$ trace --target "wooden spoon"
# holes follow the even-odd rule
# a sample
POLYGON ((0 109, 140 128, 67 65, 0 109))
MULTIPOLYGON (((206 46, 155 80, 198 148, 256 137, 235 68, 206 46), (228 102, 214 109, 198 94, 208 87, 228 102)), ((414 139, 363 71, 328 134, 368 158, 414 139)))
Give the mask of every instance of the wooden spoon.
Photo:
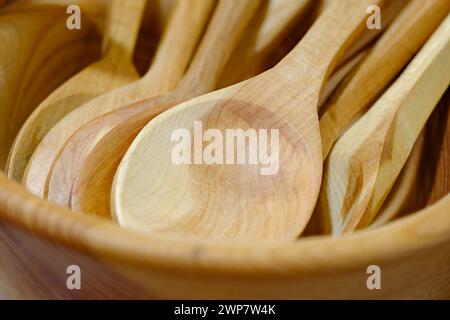
MULTIPOLYGON (((208 70, 218 75, 218 71, 212 71, 219 67, 223 68, 226 52, 231 51, 234 47, 223 43, 219 47, 216 43, 218 38, 215 34, 231 32, 225 30, 231 26, 220 25, 220 17, 217 22, 217 31, 209 30, 209 40, 203 41, 212 43, 207 50, 200 50, 201 54, 197 54, 195 60, 216 64, 215 68, 203 68, 201 62, 191 69, 184 82, 188 84, 194 79, 198 79, 194 88, 182 85, 168 97, 157 97, 153 103, 145 103, 142 107, 132 105, 126 110, 122 108, 113 114, 107 114, 87 125, 73 135, 56 161, 49 185, 48 199, 61 205, 70 206, 74 210, 97 214, 106 217, 110 217, 110 191, 112 182, 117 166, 134 137, 143 126, 156 115, 155 110, 163 110, 162 106, 154 106, 165 102, 169 107, 176 102, 205 92, 205 88, 212 91, 217 81, 215 77, 207 77, 208 70), (216 57, 215 61, 208 59, 208 56, 216 57), (212 54, 217 50, 222 54, 212 54), (69 197, 72 190, 71 205, 69 197), (72 182, 77 175, 76 183, 72 182)), ((326 99, 346 74, 358 63, 364 54, 360 54, 336 72, 330 80, 322 95, 322 100, 326 99)), ((244 16, 249 16, 250 2, 234 8, 234 13, 228 12, 224 4, 222 10, 225 21, 234 21, 232 16, 225 20, 227 14, 238 18, 236 22, 244 26, 244 16), (244 9, 243 12, 236 11, 244 9)), ((271 23, 260 36, 258 43, 269 43, 268 39, 274 39, 277 35, 274 31, 279 30, 280 24, 271 23)), ((255 54, 259 57, 268 53, 259 47, 255 54)), ((230 38, 233 42, 238 40, 235 29, 234 39, 230 38)), ((246 61, 250 64, 251 59, 247 57, 246 61)), ((282 1, 277 1, 279 9, 282 1)), ((203 48, 208 48, 204 42, 203 48)))
MULTIPOLYGON (((370 228, 376 228, 396 217, 401 217, 420 210, 435 203, 450 193, 450 107, 450 90, 447 90, 439 105, 434 111, 430 118, 424 131, 421 135, 421 139, 428 142, 423 144, 422 151, 419 158, 416 154, 411 154, 409 162, 414 159, 413 164, 408 163, 403 170, 404 180, 396 181, 397 189, 392 190, 388 198, 370 228), (399 195, 391 193, 399 191, 399 195), (408 176, 415 176, 415 178, 408 178, 408 176)), ((417 147, 412 153, 417 153, 417 147)))
POLYGON ((433 205, 436 201, 440 200, 450 192, 450 98, 450 89, 445 93, 438 106, 430 117, 426 127, 420 135, 408 160, 408 161, 376 218, 369 228, 373 229, 382 226, 397 217, 403 216, 413 212, 417 212, 427 206, 433 205), (429 142, 425 145, 425 141, 429 142))
MULTIPOLYGON (((156 115, 155 111, 160 112, 177 103, 214 90, 220 75, 226 63, 245 30, 251 19, 256 13, 261 1, 257 0, 249 0, 237 2, 226 0, 220 1, 205 35, 186 75, 175 91, 164 97, 157 97, 150 101, 146 101, 116 110, 99 118, 85 126, 72 136, 55 162, 49 181, 47 198, 51 201, 69 207, 69 203, 73 182, 84 160, 95 145, 101 141, 104 136, 114 130, 118 130, 118 133, 113 133, 117 140, 108 144, 115 155, 108 156, 108 163, 115 163, 120 161, 126 150, 118 149, 122 143, 133 139, 146 123, 156 115), (119 132, 126 126, 126 131, 119 132)), ((109 203, 110 196, 104 197, 98 197, 96 207, 109 203)), ((96 184, 100 184, 103 182, 97 179, 96 184)))
MULTIPOLYGON (((137 116, 133 115, 133 105, 126 110, 123 107, 120 111, 131 114, 129 120, 120 122, 116 126, 112 118, 119 115, 119 111, 101 117, 95 120, 90 124, 79 130, 69 141, 59 159, 61 163, 60 168, 70 166, 73 155, 77 155, 76 165, 78 172, 73 182, 70 183, 72 190, 70 205, 73 210, 97 215, 110 218, 111 214, 110 208, 111 188, 115 173, 120 162, 134 138, 146 123, 159 112, 158 107, 154 107, 159 99, 155 99, 155 105, 147 104, 141 107, 151 107, 137 116), (106 133, 97 134, 107 125, 115 125, 106 133), (89 143, 89 148, 86 141, 95 141, 89 143), (80 153, 84 158, 80 161, 80 153)), ((323 91, 322 96, 329 94, 344 76, 362 57, 358 56, 334 74, 323 91)), ((58 172, 58 177, 65 177, 67 170, 58 172)), ((136 105, 135 109, 140 109, 136 105)))
POLYGON ((247 30, 229 60, 220 78, 218 86, 221 88, 237 83, 265 71, 265 61, 271 52, 278 48, 286 37, 293 29, 299 21, 303 21, 306 14, 310 14, 314 1, 310 0, 269 0, 267 6, 250 24, 247 30))
MULTIPOLYGON (((67 16, 60 6, 48 5, 43 6, 29 5, 22 5, 18 3, 3 8, 0 13, 0 115, 0 168, 4 170, 9 150, 22 124, 43 99, 61 84, 87 65, 98 58, 99 47, 99 37, 86 14, 82 30, 75 32, 68 30, 66 26, 67 16)), ((89 12, 93 3, 89 2, 82 9, 89 12)))
POLYGON ((89 66, 62 85, 40 104, 21 128, 10 151, 6 169, 7 176, 21 182, 27 164, 35 148, 51 128, 66 115, 75 109, 93 98, 113 89, 124 85, 139 78, 132 61, 134 49, 141 21, 145 8, 146 0, 111 0, 107 31, 105 37, 103 58, 97 62, 89 66))
POLYGON ((325 222, 329 220, 330 229, 333 235, 351 232, 357 228, 364 228, 370 224, 378 212, 408 157, 415 142, 426 121, 449 85, 450 79, 450 16, 448 16, 396 82, 359 121, 349 129, 338 141, 332 151, 326 165, 324 182, 319 201, 319 211, 325 222))
POLYGON ((360 114, 367 109, 372 102, 377 98, 423 45, 447 14, 450 6, 450 2, 446 0, 413 0, 401 13, 375 45, 364 60, 339 87, 324 107, 320 120, 320 125, 324 158, 328 155, 332 146, 337 139, 360 114))
POLYGON ((30 160, 23 178, 23 183, 27 189, 36 195, 43 197, 48 176, 51 171, 52 165, 65 144, 72 134, 81 127, 97 117, 125 105, 144 99, 169 92, 175 88, 184 73, 214 5, 214 0, 194 0, 190 1, 177 1, 166 32, 158 49, 150 70, 142 79, 104 94, 90 101, 72 112, 65 117, 52 128, 37 147, 30 160))
MULTIPOLYGON (((149 232, 163 232, 174 237, 184 237, 235 240, 293 240, 301 233, 309 219, 318 195, 322 170, 322 155, 317 111, 320 93, 328 75, 332 72, 336 62, 364 28, 367 8, 370 4, 380 4, 381 1, 344 0, 333 3, 320 17, 295 49, 274 68, 248 81, 188 101, 158 116, 144 128, 133 143, 120 165, 113 185, 112 210, 121 226, 149 232), (271 173, 265 165, 175 165, 171 158, 174 143, 170 140, 174 130, 184 128, 191 129, 195 121, 202 121, 203 129, 215 128, 214 134, 218 136, 226 129, 269 129, 279 134, 279 158, 276 152, 276 138, 272 148, 274 169, 271 173)), ((201 153, 195 152, 195 163, 200 163, 201 153)), ((229 155, 235 151, 232 146, 229 155)))
POLYGON ((421 133, 403 169, 391 190, 387 198, 373 222, 370 226, 371 229, 376 228, 386 224, 391 221, 400 214, 409 200, 416 185, 421 158, 424 147, 425 138, 423 133, 421 133))

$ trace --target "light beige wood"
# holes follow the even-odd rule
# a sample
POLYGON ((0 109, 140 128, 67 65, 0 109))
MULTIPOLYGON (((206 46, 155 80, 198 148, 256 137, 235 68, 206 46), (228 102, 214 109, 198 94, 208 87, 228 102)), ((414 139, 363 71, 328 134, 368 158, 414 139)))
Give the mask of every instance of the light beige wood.
POLYGON ((448 16, 400 77, 366 114, 340 138, 333 149, 325 166, 324 182, 319 201, 319 211, 325 225, 330 227, 333 235, 351 232, 357 228, 364 228, 370 224, 378 212, 402 168, 419 134, 431 113, 450 83, 450 16, 448 16))
POLYGON ((112 212, 122 226, 147 232, 162 232, 174 237, 186 237, 234 240, 293 240, 300 234, 310 218, 319 191, 322 168, 322 157, 317 112, 320 93, 336 62, 364 28, 367 8, 373 1, 347 0, 334 3, 321 16, 295 49, 276 67, 259 76, 240 84, 208 94, 179 105, 158 116, 143 129, 131 146, 120 165, 114 182, 112 196, 112 212), (222 132, 229 128, 279 129, 280 135, 280 166, 277 175, 260 175, 261 166, 242 166, 174 165, 171 160, 173 143, 171 139, 172 132, 179 128, 191 129, 195 120, 203 121, 203 129, 216 128, 222 132))
POLYGON ((439 24, 449 12, 450 2, 446 0, 412 0, 401 13, 371 50, 365 59, 339 87, 324 107, 320 117, 320 125, 324 158, 328 155, 334 143, 337 139, 363 111, 365 111, 399 73, 426 41, 439 24))
POLYGON ((66 82, 45 99, 31 115, 22 127, 18 134, 10 151, 6 168, 8 176, 17 181, 21 181, 27 164, 33 152, 42 139, 54 125, 70 112, 97 96, 138 79, 138 74, 132 62, 133 53, 141 21, 145 8, 146 0, 111 0, 107 29, 104 44, 104 54, 102 59, 89 66, 66 82))
MULTIPOLYGON (((0 168, 4 169, 9 150, 20 127, 35 107, 59 85, 98 57, 99 43, 99 38, 90 20, 90 15, 86 14, 84 28, 76 32, 69 31, 66 27, 67 16, 60 6, 50 5, 37 6, 33 4, 17 5, 3 8, 0 14, 0 36, 1 40, 0 53, 0 67, 2 71, 0 77, 0 168)), ((82 8, 88 12, 95 6, 95 2, 86 3, 82 8)))
POLYGON ((318 299, 322 298, 347 299, 450 299, 449 265, 450 245, 450 195, 431 207, 381 228, 335 239, 326 236, 305 239, 292 243, 270 243, 226 244, 222 243, 179 241, 152 234, 136 233, 91 216, 77 215, 34 197, 0 173, 0 247, 2 254, 0 261, 0 273, 2 280, 0 295, 7 298, 50 299, 110 298, 251 299, 318 299), (67 290, 66 283, 67 278, 66 269, 70 265, 81 266, 83 290, 67 290), (382 290, 367 290, 368 265, 379 265, 382 271, 382 290))
MULTIPOLYGON (((95 145, 107 143, 110 148, 107 162, 117 166, 126 150, 122 142, 131 141, 148 121, 160 112, 177 103, 214 90, 220 75, 226 63, 248 24, 256 13, 261 3, 261 0, 249 0, 238 3, 222 0, 218 4, 211 22, 196 54, 184 78, 175 91, 164 97, 157 97, 150 101, 145 101, 122 108, 98 118, 92 123, 85 126, 72 136, 55 162, 49 179, 48 194, 47 198, 51 201, 69 207, 71 192, 74 187, 73 182, 85 160, 95 145), (103 137, 107 134, 115 139, 107 142, 103 137)), ((109 205, 111 182, 96 178, 95 184, 104 192, 95 192, 95 212, 90 209, 85 211, 103 215, 110 214, 109 205)), ((106 165, 101 171, 111 170, 110 165, 106 165)), ((97 172, 97 177, 103 176, 101 172, 97 172)))
MULTIPOLYGON (((412 0, 386 0, 381 10, 381 29, 375 29, 371 30, 367 29, 365 31, 354 45, 350 48, 346 54, 342 59, 341 63, 346 63, 350 59, 360 52, 370 44, 378 40, 379 36, 383 34, 397 18, 399 15, 412 0)), ((340 1, 338 0, 332 0, 335 1, 340 1)))
MULTIPOLYGON (((194 92, 185 92, 182 84, 180 89, 166 97, 159 97, 140 105, 132 105, 127 108, 123 108, 98 118, 85 126, 72 136, 59 157, 52 173, 52 180, 49 187, 49 200, 65 206, 70 206, 73 210, 98 215, 104 217, 111 218, 110 203, 112 182, 119 163, 135 137, 145 124, 163 110, 175 104, 180 99, 185 99, 194 92)), ((332 91, 339 82, 356 62, 352 61, 335 73, 327 85, 322 95, 325 95, 332 91)), ((192 78, 189 74, 194 75, 204 70, 198 66, 189 71, 185 81, 192 78)), ((197 54, 194 60, 202 61, 202 55, 197 54)), ((233 4, 234 11, 233 15, 239 14, 233 4)), ((203 85, 198 88, 205 87, 205 80, 202 80, 203 85)), ((229 26, 231 19, 227 19, 229 26)), ((205 53, 210 51, 201 50, 205 53)), ((217 80, 212 80, 211 84, 217 80)))
POLYGON ((137 81, 104 94, 92 100, 70 113, 53 127, 36 148, 29 162, 22 181, 29 191, 41 197, 45 195, 48 177, 54 161, 71 135, 88 122, 101 115, 128 104, 144 99, 169 92, 174 89, 180 80, 189 62, 206 23, 213 8, 214 0, 194 0, 190 1, 177 1, 167 29, 149 71, 144 77, 137 81))
MULTIPOLYGON (((219 87, 222 88, 253 77, 271 68, 283 58, 298 42, 314 20, 319 16, 332 1, 322 1, 322 5, 318 8, 317 1, 271 0, 268 5, 265 13, 257 17, 250 27, 248 32, 234 53, 220 79, 219 87)), ((349 66, 350 61, 359 54, 384 31, 405 6, 409 0, 388 0, 382 8, 382 29, 366 30, 345 54, 338 64, 341 68, 345 65, 349 66)))
POLYGON ((299 20, 304 20, 305 15, 310 13, 314 1, 310 0, 270 0, 265 2, 265 6, 251 23, 246 33, 242 39, 229 60, 219 81, 218 87, 222 88, 231 85, 249 78, 262 72, 265 70, 265 61, 271 52, 275 50, 282 42, 290 32, 295 32, 293 29, 299 20))
POLYGON ((391 221, 395 218, 400 215, 405 205, 410 199, 413 190, 418 182, 417 178, 425 140, 424 133, 421 133, 406 163, 394 185, 374 221, 370 224, 370 228, 377 228, 391 221))

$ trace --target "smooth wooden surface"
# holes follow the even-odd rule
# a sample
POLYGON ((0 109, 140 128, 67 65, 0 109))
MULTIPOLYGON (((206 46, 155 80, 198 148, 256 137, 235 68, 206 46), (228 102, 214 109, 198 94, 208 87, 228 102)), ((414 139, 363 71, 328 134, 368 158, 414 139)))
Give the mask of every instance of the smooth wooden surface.
POLYGON ((37 105, 59 85, 88 64, 97 58, 99 50, 99 39, 87 16, 85 22, 85 28, 77 32, 70 32, 66 27, 66 16, 61 14, 61 6, 52 6, 18 5, 13 8, 7 7, 0 12, 0 35, 2 42, 0 49, 0 64, 2 71, 0 78, 0 168, 4 169, 9 150, 22 124, 37 105), (47 59, 50 54, 53 59, 47 59))
MULTIPOLYGON (((59 184, 59 189, 55 188, 55 195, 53 199, 49 197, 50 201, 56 199, 60 205, 68 203, 73 210, 90 214, 94 214, 111 219, 110 201, 111 197, 111 187, 116 170, 125 153, 135 137, 145 124, 162 111, 176 104, 178 98, 186 97, 190 93, 177 90, 174 94, 165 97, 161 97, 142 103, 123 108, 98 118, 78 131, 68 142, 60 156, 53 172, 53 176, 61 181, 69 181, 59 184), (70 198, 66 201, 61 188, 65 189, 70 198), (73 181, 67 178, 72 171, 76 173, 73 181), (75 168, 67 171, 68 167, 75 168)), ((332 91, 345 74, 356 62, 352 61, 333 75, 322 95, 332 91)))
POLYGON ((66 115, 75 109, 97 96, 138 79, 138 74, 132 62, 134 48, 137 38, 141 20, 145 9, 146 0, 128 0, 124 1, 114 0, 110 2, 110 9, 104 44, 104 57, 100 60, 89 66, 66 82, 43 101, 27 120, 19 132, 10 151, 6 168, 7 176, 21 182, 27 164, 35 149, 50 129, 66 115))
POLYGON ((340 138, 331 153, 325 167, 324 183, 319 201, 319 211, 325 226, 330 226, 332 234, 337 235, 365 227, 372 222, 400 172, 421 130, 450 83, 450 65, 447 60, 450 55, 450 16, 448 16, 398 79, 367 113, 340 138))
POLYGON ((448 13, 450 2, 446 0, 412 0, 400 14, 371 50, 365 59, 339 87, 324 107, 320 117, 320 126, 324 158, 328 155, 337 138, 344 132, 361 113, 367 110, 370 106, 389 85, 414 55, 422 46, 448 13))
POLYGON ((400 215, 409 201, 413 191, 419 181, 417 180, 419 172, 420 162, 424 149, 424 145, 425 139, 423 131, 417 140, 413 149, 406 163, 392 188, 389 193, 389 194, 376 217, 369 227, 372 228, 377 228, 391 221, 400 215))
POLYGON ((146 232, 163 232, 175 237, 186 237, 237 240, 293 240, 300 234, 310 218, 319 191, 322 167, 322 159, 317 112, 320 92, 337 61, 362 30, 365 23, 368 1, 338 1, 326 10, 294 50, 275 68, 246 82, 189 101, 163 113, 143 129, 131 146, 118 169, 113 186, 112 211, 122 226, 146 232), (208 128, 261 128, 280 129, 280 172, 273 176, 260 175, 258 166, 177 166, 171 162, 171 132, 178 128, 192 128, 194 120, 203 121, 204 131, 208 128))
POLYGON ((194 0, 190 1, 177 1, 167 29, 149 71, 142 79, 104 94, 81 106, 69 114, 54 126, 36 148, 29 162, 22 182, 29 191, 41 197, 45 196, 49 176, 54 161, 71 135, 84 125, 99 116, 128 104, 144 99, 169 92, 174 89, 182 77, 196 47, 198 40, 202 34, 205 25, 213 8, 214 1, 210 0, 194 0))
POLYGON ((402 217, 432 205, 450 193, 450 159, 449 155, 450 129, 450 92, 448 89, 447 92, 431 116, 423 133, 424 137, 425 143, 419 160, 415 183, 408 186, 407 195, 406 199, 401 204, 396 216, 402 217))
POLYGON ((421 190, 410 199, 421 196, 433 203, 444 195, 444 199, 426 209, 376 230, 359 232, 337 239, 326 237, 303 239, 291 244, 254 244, 237 245, 176 241, 151 235, 140 235, 113 226, 96 218, 77 215, 38 200, 0 173, 0 250, 2 254, 0 261, 0 296, 7 298, 29 299, 130 298, 234 298, 238 299, 277 298, 331 298, 378 299, 401 298, 450 299, 449 261, 450 253, 450 199, 445 188, 450 180, 441 175, 448 172, 448 136, 448 104, 440 107, 431 119, 425 153, 427 157, 421 162, 420 179, 421 190), (81 266, 83 291, 68 291, 66 285, 66 267, 73 264, 81 266), (382 289, 369 291, 366 286, 368 265, 380 265, 382 273, 382 289))
POLYGON ((219 299, 224 298, 246 299, 303 298, 316 299, 323 298, 372 299, 407 298, 450 299, 449 265, 450 247, 450 196, 446 197, 432 207, 373 231, 366 231, 336 239, 325 237, 312 238, 286 244, 272 244, 256 242, 250 244, 194 243, 132 232, 93 217, 71 213, 34 197, 0 173, 0 241, 2 256, 0 267, 2 283, 0 295, 10 298, 171 298, 219 299), (73 264, 81 266, 83 291, 68 291, 66 285, 66 267, 73 264), (369 265, 379 265, 382 271, 382 290, 368 290, 366 284, 368 276, 366 270, 369 265))
MULTIPOLYGON (((216 86, 220 75, 234 49, 252 18, 261 4, 260 0, 243 1, 238 4, 225 0, 219 2, 207 31, 197 51, 185 76, 175 91, 164 97, 157 97, 150 101, 143 101, 141 106, 134 104, 105 115, 84 127, 71 137, 56 161, 49 181, 48 194, 48 200, 61 205, 69 206, 75 179, 84 166, 91 167, 91 163, 85 161, 94 150, 95 146, 99 144, 110 147, 107 151, 107 162, 117 166, 126 150, 126 142, 130 143, 142 128, 147 123, 160 112, 181 101, 212 91, 216 86), (105 139, 106 134, 110 137, 105 139)), ((96 200, 93 207, 82 206, 86 212, 110 216, 109 204, 111 183, 115 170, 111 172, 111 165, 107 164, 101 168, 100 172, 96 172, 97 180, 89 179, 89 188, 93 188, 96 200), (98 179, 105 176, 111 175, 111 179, 98 179)), ((78 189, 76 194, 90 192, 78 189)))
POLYGON ((229 60, 220 79, 218 87, 222 88, 247 79, 260 73, 266 70, 266 61, 272 52, 283 43, 283 40, 291 33, 297 33, 295 28, 299 21, 305 20, 305 15, 311 14, 311 10, 314 4, 314 0, 271 0, 263 2, 260 11, 250 24, 247 31, 232 55, 229 60))

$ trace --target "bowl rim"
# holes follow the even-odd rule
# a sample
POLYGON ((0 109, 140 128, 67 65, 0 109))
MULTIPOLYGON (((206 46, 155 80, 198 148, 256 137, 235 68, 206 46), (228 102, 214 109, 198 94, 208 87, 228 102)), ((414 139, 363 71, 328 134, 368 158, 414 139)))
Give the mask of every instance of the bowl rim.
POLYGON ((65 246, 98 259, 152 269, 197 273, 248 275, 264 276, 316 273, 354 268, 358 265, 368 266, 379 261, 398 260, 411 255, 411 252, 450 242, 450 193, 435 204, 406 217, 399 219, 379 228, 364 230, 337 238, 326 236, 309 237, 295 242, 271 242, 227 243, 215 241, 202 242, 171 239, 156 235, 140 233, 122 228, 105 219, 72 212, 34 196, 0 172, 0 223, 11 224, 21 230, 46 239, 57 245, 65 246))

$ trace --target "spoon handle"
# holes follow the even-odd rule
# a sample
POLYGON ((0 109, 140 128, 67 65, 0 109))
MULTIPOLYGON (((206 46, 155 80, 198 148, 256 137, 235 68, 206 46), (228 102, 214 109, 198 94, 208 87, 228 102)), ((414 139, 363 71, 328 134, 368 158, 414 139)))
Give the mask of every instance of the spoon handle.
POLYGON ((436 105, 450 83, 450 65, 447 60, 450 55, 450 16, 448 16, 398 79, 367 113, 352 126, 338 141, 330 154, 326 167, 323 186, 319 203, 321 213, 328 217, 334 234, 348 233, 368 226, 374 219, 405 163, 419 134, 436 105))
POLYGON ((334 143, 355 117, 367 108, 370 104, 385 88, 389 83, 402 69, 425 42, 446 16, 450 5, 449 0, 413 0, 404 10, 370 51, 367 57, 356 69, 339 87, 332 96, 324 108, 325 110, 321 116, 320 125, 324 157, 326 158, 334 143), (364 88, 360 88, 363 82, 364 88))
POLYGON ((145 10, 146 0, 110 0, 106 29, 104 36, 103 48, 103 52, 106 57, 118 58, 122 59, 127 58, 131 61, 137 39, 140 26, 143 16, 145 10))
POLYGON ((221 0, 214 14, 211 22, 189 69, 177 91, 184 96, 187 94, 193 96, 214 90, 221 74, 224 68, 250 21, 255 15, 262 1, 258 0, 232 1, 226 0, 221 0))
POLYGON ((377 5, 383 3, 383 0, 338 0, 330 3, 301 41, 283 60, 276 68, 281 76, 288 79, 294 85, 304 86, 305 75, 308 75, 309 87, 314 88, 322 88, 326 79, 334 69, 335 65, 345 53, 349 47, 366 26, 366 22, 365 18, 368 17, 368 8, 372 5, 377 5))
POLYGON ((155 79, 160 88, 165 88, 171 92, 178 84, 190 62, 199 40, 210 15, 214 8, 215 1, 211 0, 191 0, 189 1, 176 1, 167 29, 164 34, 148 73, 144 76, 143 80, 148 86, 150 90, 155 90, 155 79))

